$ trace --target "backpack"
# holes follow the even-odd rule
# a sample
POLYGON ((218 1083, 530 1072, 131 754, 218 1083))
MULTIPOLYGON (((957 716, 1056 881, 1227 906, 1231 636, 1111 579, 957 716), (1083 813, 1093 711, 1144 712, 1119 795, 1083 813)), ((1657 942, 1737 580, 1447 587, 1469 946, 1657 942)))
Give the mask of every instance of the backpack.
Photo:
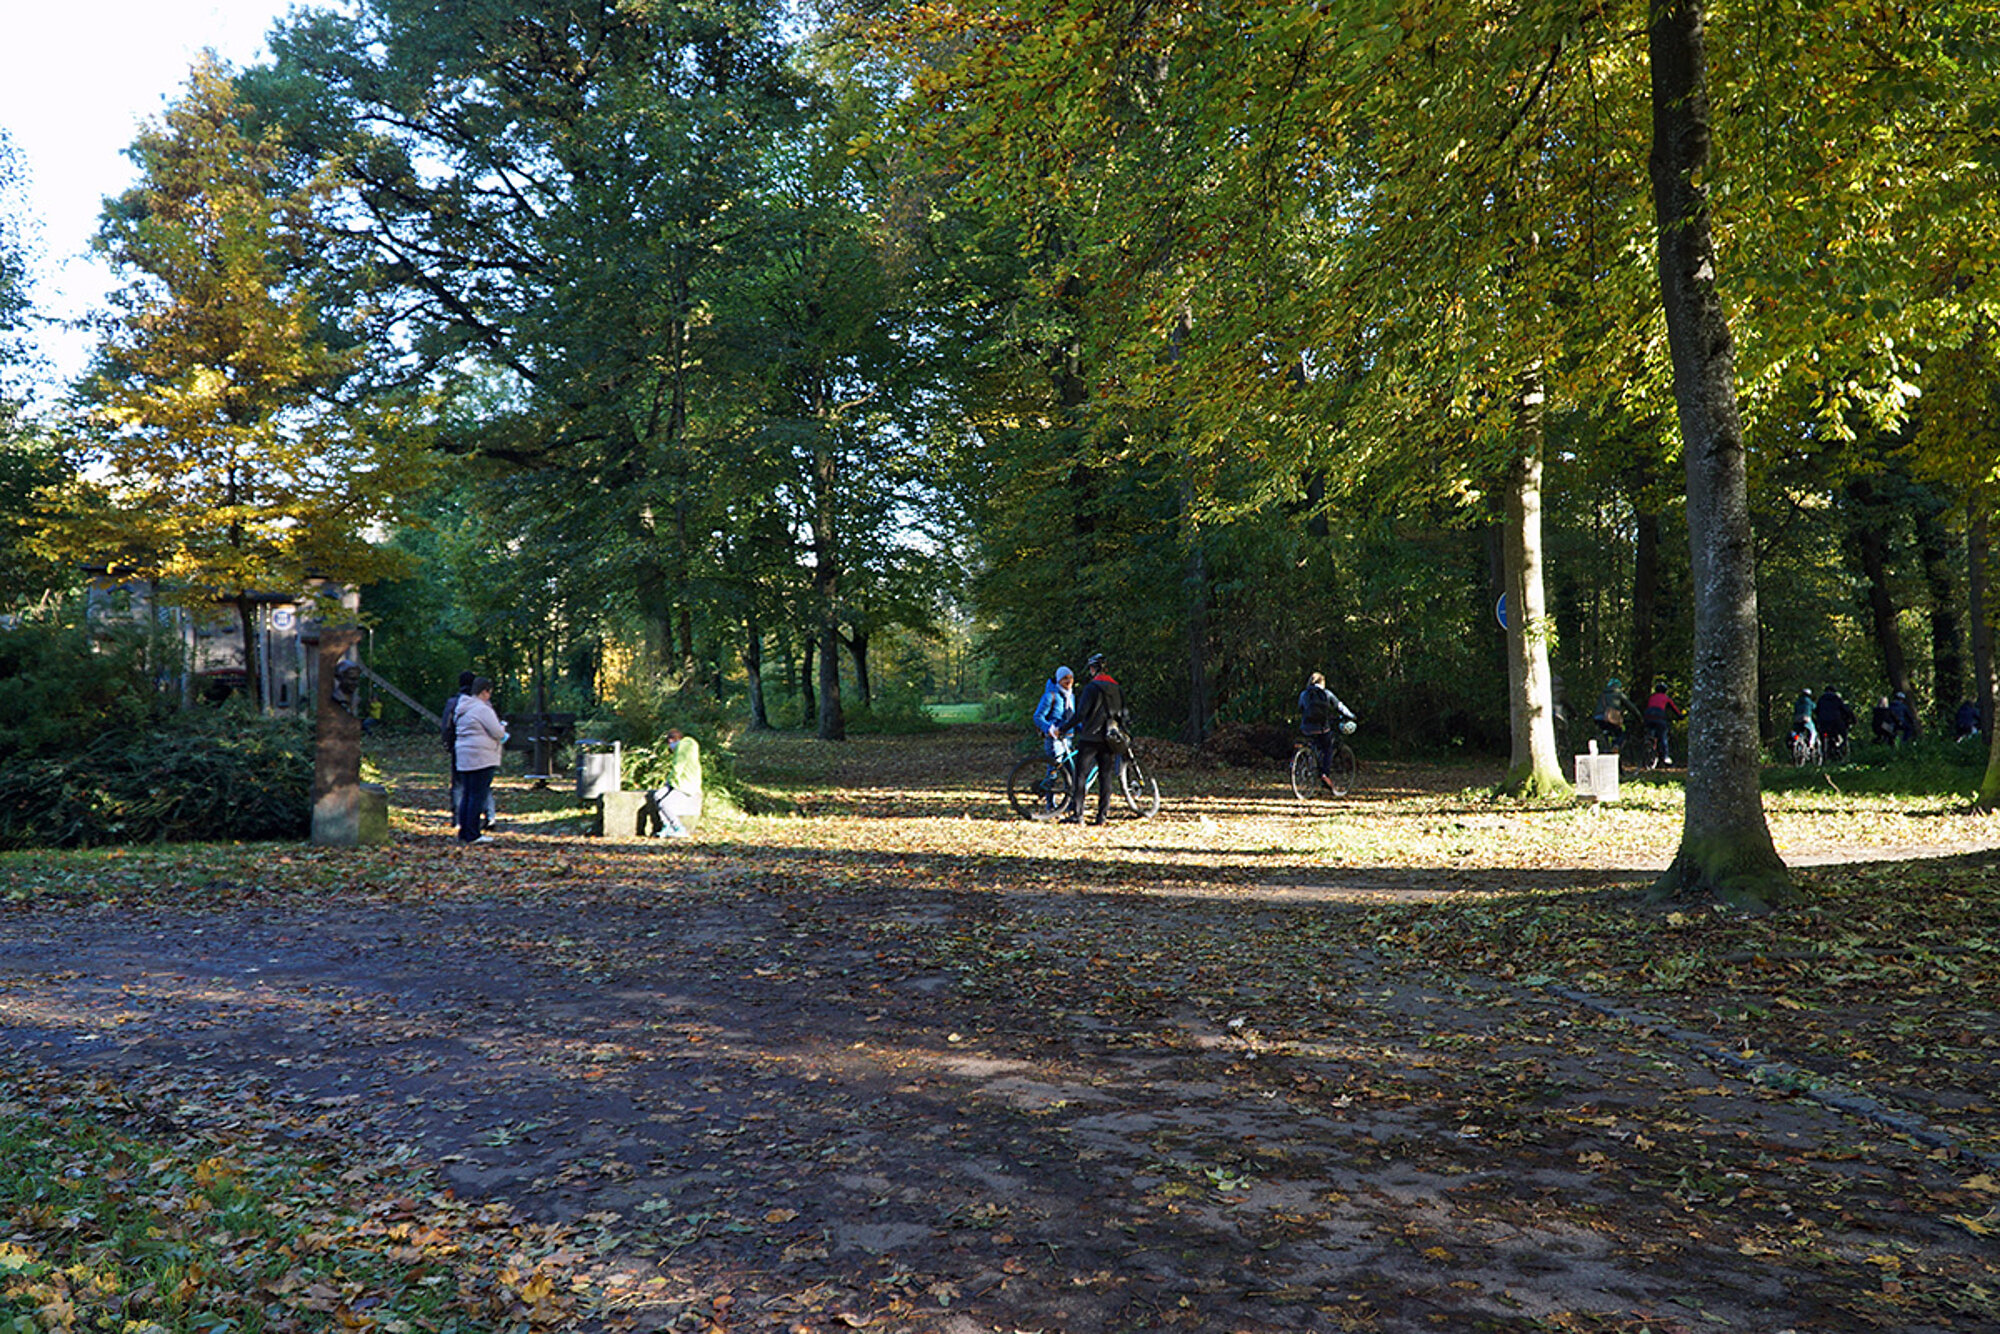
POLYGON ((1310 688, 1305 695, 1302 711, 1303 722, 1310 725, 1316 724, 1322 727, 1328 722, 1330 713, 1330 695, 1324 688, 1310 688))
POLYGON ((440 739, 447 752, 455 752, 456 724, 459 707, 463 698, 463 694, 455 694, 447 703, 441 718, 440 729, 440 739))

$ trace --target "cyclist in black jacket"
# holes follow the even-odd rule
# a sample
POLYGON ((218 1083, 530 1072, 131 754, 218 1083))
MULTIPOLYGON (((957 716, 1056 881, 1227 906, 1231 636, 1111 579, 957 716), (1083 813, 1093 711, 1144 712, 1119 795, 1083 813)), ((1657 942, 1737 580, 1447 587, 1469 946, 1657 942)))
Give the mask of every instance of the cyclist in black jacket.
POLYGON ((1349 731, 1355 715, 1326 687, 1324 673, 1313 671, 1299 699, 1302 732, 1315 750, 1320 781, 1327 787, 1334 787, 1330 775, 1336 726, 1349 731))
POLYGON ((1090 824, 1103 825, 1106 815, 1114 770, 1122 761, 1122 750, 1107 738, 1114 722, 1120 730, 1126 728, 1125 707, 1120 686, 1106 671, 1104 654, 1096 653, 1087 660, 1084 674, 1088 679, 1078 695, 1072 735, 1076 748, 1074 801, 1065 823, 1078 823, 1082 817, 1088 779, 1094 767, 1098 786, 1097 810, 1090 824))

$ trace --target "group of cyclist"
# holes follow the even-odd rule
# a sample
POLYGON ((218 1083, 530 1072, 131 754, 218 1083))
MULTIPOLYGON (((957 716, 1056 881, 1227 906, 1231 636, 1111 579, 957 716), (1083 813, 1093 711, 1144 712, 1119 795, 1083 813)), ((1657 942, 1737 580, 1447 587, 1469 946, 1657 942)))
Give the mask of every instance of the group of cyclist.
MULTIPOLYGON (((1031 718, 1053 777, 1060 772, 1062 763, 1074 750, 1073 787, 1065 823, 1081 823, 1090 775, 1097 776, 1097 809, 1089 824, 1104 823, 1112 781, 1129 749, 1129 730, 1121 688, 1106 670, 1106 655, 1094 652, 1086 662, 1087 681, 1079 694, 1074 673, 1066 666, 1058 666, 1045 685, 1031 718)), ((1319 781, 1329 789, 1335 786, 1331 776, 1337 734, 1353 732, 1357 717, 1326 685, 1324 673, 1313 671, 1299 698, 1300 729, 1316 755, 1319 781)))
POLYGON ((1671 723, 1686 715, 1672 696, 1664 679, 1656 680, 1643 708, 1635 705, 1624 690, 1620 678, 1612 677, 1601 694, 1593 721, 1612 753, 1622 752, 1630 724, 1635 720, 1642 720, 1651 739, 1652 761, 1655 766, 1671 766, 1671 723))
MULTIPOLYGON (((1058 667, 1046 685, 1032 717, 1053 775, 1074 748, 1073 791, 1066 822, 1080 822, 1090 775, 1097 776, 1098 798, 1092 825, 1104 822, 1112 777, 1127 753, 1125 706, 1120 685, 1105 671, 1105 655, 1096 652, 1086 662, 1087 681, 1079 694, 1070 668, 1058 667)), ((1663 679, 1655 680, 1643 706, 1635 705, 1618 677, 1611 677, 1601 693, 1592 721, 1613 754, 1623 750, 1632 721, 1642 721, 1650 737, 1651 763, 1671 766, 1671 723, 1686 716, 1663 679)), ((1337 736, 1355 730, 1356 716, 1327 686, 1323 672, 1313 671, 1298 699, 1300 730, 1316 757, 1320 783, 1335 788, 1331 775, 1337 736)), ((1792 739, 1814 754, 1843 755, 1858 717, 1835 687, 1817 693, 1803 688, 1793 706, 1792 739)), ((1904 692, 1899 690, 1877 701, 1870 726, 1876 740, 1891 743, 1917 739, 1917 717, 1904 692)), ((1956 725, 1960 735, 1978 735, 1978 710, 1963 705, 1956 725), (1970 708, 1972 723, 1963 716, 1970 708)))
MULTIPOLYGON (((1643 708, 1635 705, 1614 676, 1601 693, 1593 721, 1612 751, 1623 750, 1630 722, 1638 717, 1651 735, 1656 764, 1671 765, 1671 722, 1686 715, 1671 695, 1664 680, 1656 680, 1643 708)), ((1858 717, 1836 687, 1829 687, 1819 693, 1803 688, 1793 704, 1790 739, 1794 753, 1830 756, 1845 755, 1858 717)), ((1881 698, 1874 708, 1870 728, 1876 740, 1887 743, 1915 741, 1918 730, 1917 717, 1903 690, 1881 698)))
POLYGON ((1128 726, 1121 686, 1108 672, 1104 653, 1093 653, 1086 662, 1085 672, 1088 678, 1080 692, 1075 688, 1075 673, 1060 665, 1046 685, 1032 717, 1053 776, 1068 752, 1074 750, 1073 787, 1065 823, 1082 823, 1089 779, 1095 774, 1097 782, 1097 808, 1089 823, 1100 826, 1105 821, 1112 783, 1125 754, 1128 726))

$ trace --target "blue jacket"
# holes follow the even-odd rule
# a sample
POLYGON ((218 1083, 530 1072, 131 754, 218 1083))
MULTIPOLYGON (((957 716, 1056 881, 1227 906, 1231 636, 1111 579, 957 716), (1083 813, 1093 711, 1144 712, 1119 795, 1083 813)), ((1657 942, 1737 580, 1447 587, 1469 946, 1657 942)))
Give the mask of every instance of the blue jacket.
POLYGON ((1036 730, 1045 740, 1052 728, 1060 732, 1067 732, 1075 720, 1074 690, 1064 690, 1052 678, 1046 685, 1040 700, 1033 713, 1032 720, 1036 730))

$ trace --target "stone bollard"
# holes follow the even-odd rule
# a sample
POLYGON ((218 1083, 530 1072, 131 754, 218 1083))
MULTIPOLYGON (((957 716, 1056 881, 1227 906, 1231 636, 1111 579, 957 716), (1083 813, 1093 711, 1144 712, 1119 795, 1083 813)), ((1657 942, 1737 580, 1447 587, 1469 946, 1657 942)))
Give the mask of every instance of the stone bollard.
POLYGON ((627 839, 646 837, 657 827, 657 818, 650 809, 647 792, 622 790, 603 791, 596 799, 599 811, 598 833, 606 838, 627 839))

